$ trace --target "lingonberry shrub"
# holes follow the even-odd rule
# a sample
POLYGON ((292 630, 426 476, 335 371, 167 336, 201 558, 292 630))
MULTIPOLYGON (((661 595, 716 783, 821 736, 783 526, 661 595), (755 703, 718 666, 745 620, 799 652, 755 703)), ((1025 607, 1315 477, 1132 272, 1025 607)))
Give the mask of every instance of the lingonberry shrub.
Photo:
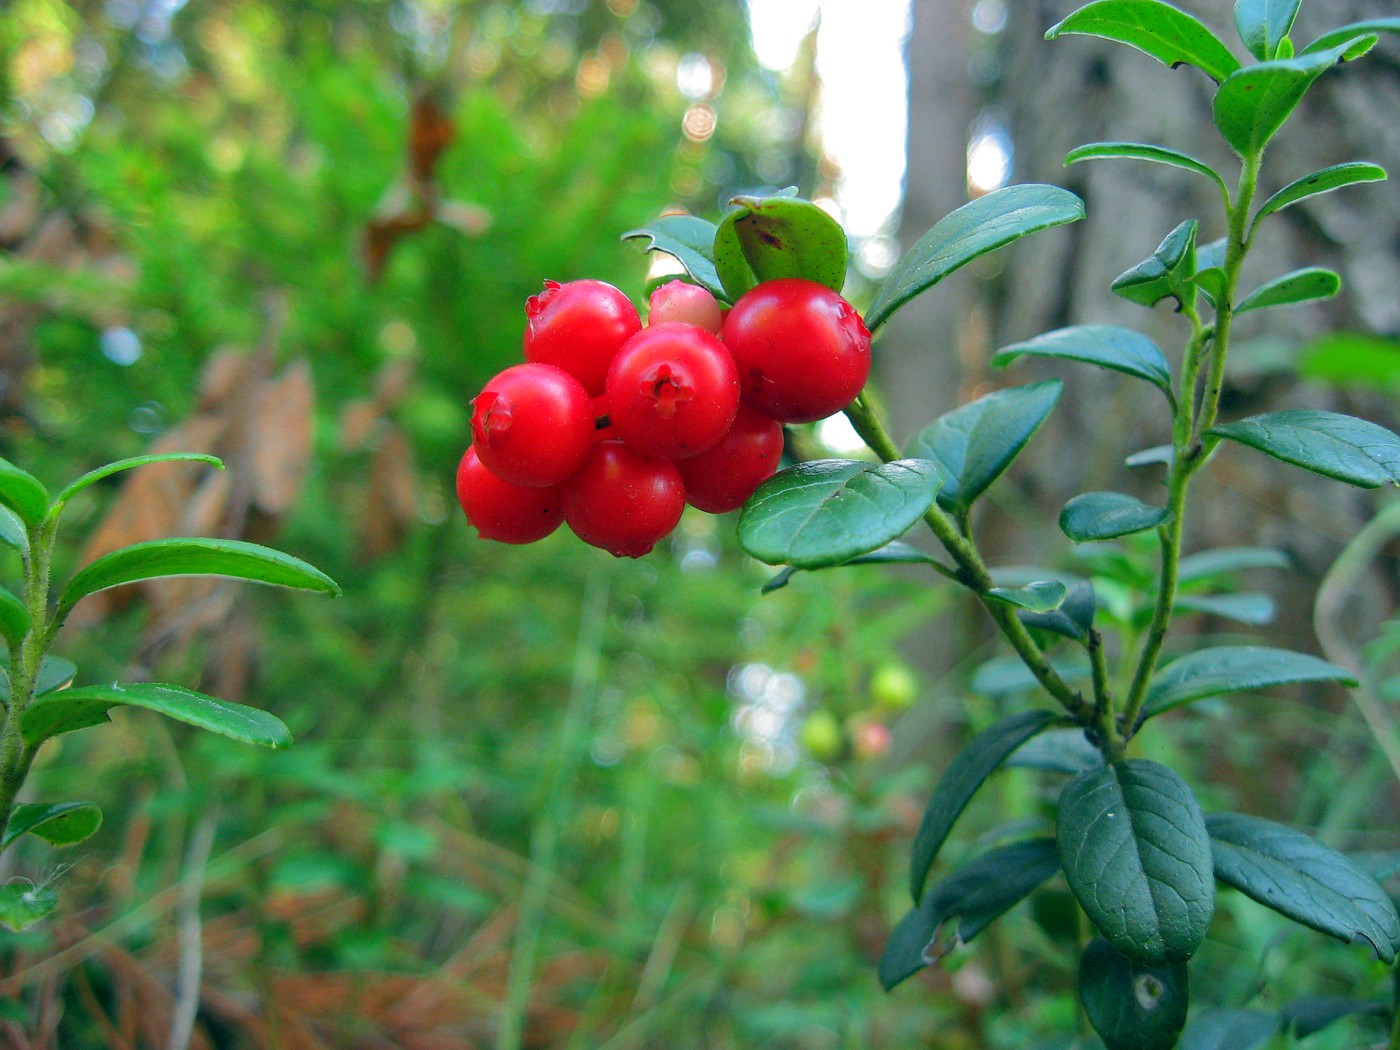
POLYGON ((525 361, 556 366, 571 374, 594 396, 602 395, 610 362, 621 345, 642 327, 638 312, 624 293, 606 282, 586 279, 563 283, 546 280, 544 291, 527 299, 525 310, 527 321, 523 342, 525 361))

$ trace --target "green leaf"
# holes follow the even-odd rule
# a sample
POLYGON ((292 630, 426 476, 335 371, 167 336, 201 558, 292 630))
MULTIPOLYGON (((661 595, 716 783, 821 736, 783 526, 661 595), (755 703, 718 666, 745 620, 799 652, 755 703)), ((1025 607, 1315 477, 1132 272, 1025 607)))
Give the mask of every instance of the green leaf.
POLYGON ((1161 351, 1150 339, 1131 329, 1106 325, 1077 325, 1051 331, 1026 341, 1005 346, 997 351, 991 361, 993 366, 1004 367, 1021 356, 1032 356, 1072 360, 1098 366, 1150 382, 1164 392, 1170 401, 1173 397, 1170 365, 1161 351))
POLYGON ((1175 606, 1178 612, 1198 612, 1230 619, 1245 624, 1259 626, 1273 622, 1276 615, 1276 604, 1269 595, 1255 593, 1237 593, 1217 595, 1180 595, 1175 606))
POLYGON ((1353 332, 1332 332, 1307 345, 1300 353, 1298 369, 1302 376, 1340 387, 1361 387, 1392 395, 1400 391, 1400 340, 1391 339, 1353 332))
POLYGON ((1170 510, 1149 506, 1131 495, 1113 492, 1092 492, 1078 495, 1069 500, 1059 516, 1059 527, 1073 542, 1089 542, 1105 540, 1150 530, 1170 520, 1170 510))
POLYGON ((39 480, 0 457, 0 503, 8 507, 28 526, 34 526, 41 522, 48 511, 49 499, 47 491, 39 480))
POLYGON ((1290 272, 1268 282, 1251 293, 1234 308, 1236 315, 1263 308, 1296 304, 1330 298, 1337 294, 1341 285, 1341 277, 1334 272, 1320 267, 1309 267, 1290 272))
POLYGON ((923 515, 933 501, 941 477, 937 465, 926 460, 908 459, 886 464, 871 464, 835 459, 806 462, 782 471, 763 483, 744 506, 738 524, 738 539, 745 552, 768 564, 787 564, 800 568, 820 568, 842 564, 897 539, 923 515))
POLYGON ((1370 1002, 1335 996, 1306 996, 1293 1001, 1283 1008, 1281 1015, 1284 1024, 1291 1026, 1296 1038, 1305 1038, 1322 1030, 1344 1017, 1355 1015, 1387 1017, 1390 1011, 1388 1002, 1370 1002))
POLYGON ((621 239, 649 238, 645 251, 661 251, 677 259, 689 275, 718 298, 728 301, 728 296, 719 278, 714 261, 714 244, 717 227, 708 221, 689 215, 671 215, 660 217, 648 225, 624 233, 621 239))
POLYGON ((1344 49, 1340 48, 1324 52, 1252 65, 1232 74, 1222 84, 1214 99, 1213 106, 1215 124, 1231 147, 1242 157, 1258 156, 1293 111, 1315 79, 1340 59, 1344 49))
POLYGON ((1029 768, 1075 776, 1087 770, 1101 767, 1104 763, 1103 754, 1087 739, 1083 728, 1052 729, 1035 737, 1023 745, 1006 760, 1005 766, 1029 768))
POLYGON ((1375 488, 1385 484, 1400 485, 1400 437, 1377 424, 1327 410, 1297 409, 1264 414, 1211 428, 1205 433, 1207 438, 1232 440, 1261 451, 1275 458, 1321 475, 1364 488, 1375 488))
POLYGON ((941 507, 964 512, 1009 466, 1023 450, 1058 401, 1064 384, 1056 380, 996 391, 949 412, 924 428, 906 447, 906 456, 934 461, 942 468, 945 476, 937 497, 941 507))
POLYGON ((96 804, 89 802, 66 802, 49 804, 22 804, 15 807, 6 830, 1 848, 7 847, 22 834, 30 833, 56 846, 71 845, 83 841, 94 833, 102 824, 102 811, 96 804))
POLYGON ((844 285, 847 269, 848 246, 846 235, 839 223, 815 203, 791 196, 781 195, 766 197, 737 196, 729 203, 736 206, 721 222, 714 236, 714 259, 718 276, 730 298, 736 300, 759 283, 782 278, 801 278, 819 283, 839 293, 844 285))
POLYGON ((1075 11, 1044 34, 1048 41, 1064 34, 1084 34, 1125 43, 1173 68, 1183 64, 1194 65, 1219 83, 1240 68, 1240 64, 1222 41, 1194 17, 1159 0, 1097 0, 1075 11))
POLYGON ((911 897, 916 904, 920 901, 929 871, 955 822, 982 784, 1010 754, 1035 735, 1063 721, 1059 715, 1042 709, 1021 712, 1004 719, 973 737, 958 753, 939 780, 923 815, 912 846, 910 878, 911 897))
POLYGON ((1174 458, 1174 448, 1170 445, 1158 445, 1134 453, 1125 458, 1124 465, 1130 468, 1141 468, 1149 466, 1170 466, 1174 458))
POLYGON ((340 587, 328 576, 302 560, 268 547, 237 540, 202 538, 179 538, 145 542, 124 547, 98 558, 79 571, 63 589, 59 602, 60 615, 64 613, 83 597, 114 586, 146 580, 176 576, 204 575, 228 577, 337 595, 341 593, 340 587))
POLYGON ((1092 583, 1084 581, 1072 587, 1058 609, 1048 613, 1022 612, 1018 616, 1026 626, 1055 633, 1081 643, 1087 643, 1096 610, 1096 598, 1092 583))
POLYGON ((1250 237, 1264 218, 1276 212, 1308 198, 1350 185, 1365 182, 1383 181, 1388 177, 1385 169, 1375 164, 1363 162, 1347 162, 1324 168, 1289 184, 1274 194, 1259 207, 1252 221, 1250 237))
POLYGON ((1058 581, 1036 581, 1018 588, 995 587, 987 591, 987 597, 1003 604, 1037 613, 1049 613, 1058 608, 1063 602, 1067 594, 1067 590, 1064 584, 1058 581))
POLYGON ((892 932, 879 962, 878 975, 886 991, 940 958, 955 946, 967 943, 1058 871, 1059 861, 1054 840, 1045 838, 1013 843, 981 855, 932 887, 920 905, 907 913, 892 932), (944 942, 944 927, 957 921, 953 942, 944 942))
POLYGON ((1050 185, 1028 184, 1000 188, 963 205, 936 223, 893 268, 866 314, 866 325, 872 333, 885 322, 899 307, 971 261, 1037 231, 1083 219, 1085 206, 1073 193, 1050 185))
POLYGON ((1179 562, 1177 576, 1179 585, 1186 586, 1209 578, 1246 570, 1263 568, 1288 569, 1294 565, 1288 554, 1278 549, 1255 547, 1231 547, 1210 549, 1182 557, 1179 562))
POLYGON ((56 691, 71 683, 76 674, 77 668, 73 663, 61 657, 46 656, 41 659, 40 669, 36 680, 34 692, 36 697, 56 691))
POLYGON ((220 459, 211 455, 187 452, 175 452, 139 456, 113 462, 88 472, 64 488, 53 501, 55 510, 61 509, 74 495, 93 484, 114 474, 154 463, 184 461, 201 462, 223 470, 224 464, 220 459))
POLYGON ((1280 1015, 1256 1010, 1215 1008, 1211 1006, 1194 1013, 1181 1037, 1178 1050, 1256 1050, 1267 1045, 1280 1027, 1280 1015))
POLYGON ((1191 283, 1197 268, 1195 246, 1199 223, 1193 219, 1181 223, 1166 236, 1150 257, 1117 277, 1111 284, 1111 290, 1123 298, 1150 309, 1165 298, 1176 298, 1178 306, 1189 299, 1194 303, 1194 289, 1191 283))
POLYGON ((1099 142, 1084 145, 1072 150, 1066 157, 1064 163, 1068 165, 1086 160, 1115 158, 1140 160, 1168 165, 1201 174, 1214 181, 1224 194, 1229 194, 1225 181, 1213 168, 1191 156, 1158 145, 1123 142, 1099 142))
POLYGON ((27 558, 29 547, 27 531, 22 520, 7 506, 0 502, 0 542, 12 548, 27 558))
POLYGON ((7 588, 0 586, 0 636, 11 645, 18 645, 30 629, 30 618, 24 603, 7 588))
MULTIPOLYGON (((928 554, 909 544, 898 541, 894 541, 872 551, 829 568, 878 564, 921 564, 930 566, 943 575, 956 579, 956 574, 928 554)), ((803 571, 792 566, 786 566, 761 586, 760 593, 767 594, 785 587, 796 573, 803 571)))
POLYGON ((1224 646, 1198 650, 1181 657, 1158 671, 1153 680, 1143 707, 1144 717, 1151 717, 1173 708, 1210 697, 1304 682, 1338 682, 1348 686, 1357 686, 1357 680, 1345 669, 1314 656, 1271 647, 1224 646))
POLYGON ((1235 22, 1242 41, 1253 56, 1262 63, 1279 57, 1279 49, 1291 31, 1301 0, 1236 0, 1234 10, 1235 22))
POLYGON ((1301 832, 1269 820, 1236 813, 1213 814, 1205 820, 1211 839, 1216 877, 1252 899, 1302 924, 1350 944, 1360 937, 1369 943, 1380 961, 1391 964, 1400 950, 1400 917, 1385 890, 1342 855, 1301 832))
POLYGON ((1318 38, 1302 50, 1302 55, 1331 50, 1340 46, 1346 46, 1345 61, 1358 57, 1359 53, 1353 53, 1349 45, 1371 38, 1380 33, 1400 34, 1400 18, 1383 18, 1345 25, 1329 32, 1318 38))
POLYGON ((1191 957, 1203 941, 1215 906, 1210 844, 1200 807, 1185 782, 1172 769, 1150 760, 1132 759, 1079 775, 1064 788, 1059 801, 1058 839, 1062 863, 1072 892, 1102 935, 1120 952, 1136 962, 1152 965, 1183 962, 1191 957))
POLYGON ((1104 938, 1095 938, 1085 948, 1080 962, 1079 993, 1088 1019, 1108 1050, 1172 1050, 1186 1022, 1189 1000, 1188 968, 1184 962, 1147 966, 1122 955, 1104 938))
POLYGON ((121 705, 141 707, 180 721, 244 742, 275 748, 290 747, 292 740, 286 726, 276 717, 262 710, 209 696, 174 685, 150 683, 77 686, 36 699, 22 716, 21 731, 26 743, 36 746, 52 736, 102 723, 111 707, 121 705))
MULTIPOLYGON (((997 656, 980 665, 974 672, 969 682, 969 689, 975 694, 992 698, 1000 698, 1040 689, 1040 684, 1033 674, 1017 656, 997 656)), ((1059 657, 1048 660, 1052 667, 1067 682, 1085 681, 1091 676, 1088 661, 1077 655, 1068 658, 1059 657)))
POLYGON ((57 903, 57 893, 49 886, 36 885, 25 879, 18 879, 0 887, 0 924, 14 932, 21 932, 43 919, 53 911, 57 903))

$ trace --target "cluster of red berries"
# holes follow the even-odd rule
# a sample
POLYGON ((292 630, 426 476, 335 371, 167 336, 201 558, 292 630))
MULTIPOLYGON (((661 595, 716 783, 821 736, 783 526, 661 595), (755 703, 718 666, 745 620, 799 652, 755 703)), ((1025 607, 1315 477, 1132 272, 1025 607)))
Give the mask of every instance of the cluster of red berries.
POLYGON ((713 514, 737 509, 776 468, 783 448, 782 424, 816 421, 842 409, 862 390, 870 368, 870 336, 857 312, 838 293, 811 281, 789 277, 759 284, 726 310, 705 288, 674 280, 652 293, 647 327, 623 292, 601 281, 550 282, 526 303, 525 361, 492 377, 472 403, 472 445, 461 459, 456 481, 459 503, 482 537, 510 543, 533 543, 566 522, 582 540, 619 556, 640 557, 677 525, 686 503, 713 514))

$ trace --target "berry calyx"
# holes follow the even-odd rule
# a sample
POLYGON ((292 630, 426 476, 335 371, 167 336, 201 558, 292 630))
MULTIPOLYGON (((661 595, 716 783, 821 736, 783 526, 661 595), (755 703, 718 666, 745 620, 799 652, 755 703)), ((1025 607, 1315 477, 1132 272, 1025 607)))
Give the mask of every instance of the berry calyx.
POLYGON ((851 402, 864 386, 870 371, 870 335, 856 310, 837 293, 820 284, 798 278, 785 278, 761 283, 740 298, 726 316, 721 333, 739 371, 745 401, 764 415, 783 423, 813 422, 835 413, 851 402))
POLYGON ((498 478, 482 465, 474 449, 468 448, 460 461, 456 475, 456 490, 459 502, 468 520, 483 538, 511 544, 531 543, 550 535, 563 521, 562 499, 559 487, 535 488, 513 485, 498 478))
POLYGON ((589 393, 596 396, 603 393, 609 366, 618 349, 642 327, 636 309, 623 292, 604 281, 587 279, 563 283, 546 280, 543 292, 529 298, 526 303, 527 326, 522 343, 526 362, 548 364, 562 369, 580 381, 589 393))
POLYGON ((509 367, 490 380, 473 402, 471 423, 474 449, 483 466, 503 481, 524 487, 549 487, 563 482, 577 470, 594 444, 595 416, 590 396, 578 380, 558 368, 546 364, 528 363, 509 367))
POLYGON ((783 428, 780 424, 742 403, 729 430, 716 445, 697 455, 677 463, 685 485, 687 502, 700 510, 715 514, 725 513, 741 507, 757 487, 777 470, 783 451, 783 428))
POLYGON ((606 441, 595 446, 577 473, 563 487, 563 518, 578 537, 619 557, 641 557, 650 551, 659 540, 669 534, 679 521, 685 506, 685 493, 681 476, 673 463, 647 458, 620 442, 606 441))
POLYGON ((692 324, 714 334, 719 335, 722 322, 722 308, 714 296, 706 289, 682 280, 674 280, 655 288, 650 297, 649 325, 677 322, 692 324))

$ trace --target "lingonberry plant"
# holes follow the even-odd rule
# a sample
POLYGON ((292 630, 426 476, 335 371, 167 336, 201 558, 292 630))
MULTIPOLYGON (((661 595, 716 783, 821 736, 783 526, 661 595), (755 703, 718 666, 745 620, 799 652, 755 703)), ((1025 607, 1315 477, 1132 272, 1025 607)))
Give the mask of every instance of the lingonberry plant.
MULTIPOLYGON (((1385 891, 1353 861, 1298 830, 1244 813, 1205 813, 1182 775, 1160 762, 1133 755, 1137 738, 1159 715, 1204 699, 1302 682, 1355 684, 1347 671, 1311 655, 1263 646, 1207 645, 1162 662, 1175 614, 1220 597, 1201 588, 1221 574, 1276 562, 1274 553, 1249 547, 1184 554, 1190 491, 1222 444, 1238 445, 1363 489, 1400 484, 1400 437, 1371 422, 1328 411, 1297 409, 1222 419, 1221 399, 1236 317, 1253 311, 1331 297, 1341 287, 1338 275, 1316 266, 1284 274, 1247 293, 1240 286, 1242 264, 1269 216, 1309 197, 1386 177, 1377 165, 1358 161, 1326 166, 1259 201, 1264 150, 1320 74, 1369 52, 1381 34, 1400 34, 1400 18, 1345 25, 1298 49, 1290 36, 1301 0, 1236 0, 1235 23, 1249 63, 1196 18, 1160 0, 1095 0, 1050 29, 1047 38, 1079 33, 1125 43, 1169 67, 1192 66, 1214 82, 1213 122, 1239 162, 1232 179, 1174 147, 1128 142, 1097 142, 1072 151, 1065 163, 1119 157, 1168 165, 1215 184, 1224 214, 1177 225, 1152 255, 1113 281, 1112 292, 1147 308, 1172 299, 1186 331, 1174 362, 1146 337, 1123 326, 1074 325, 1004 347, 993 358, 999 367, 1030 356, 1089 364, 1149 384, 1160 392, 1171 444, 1150 450, 1125 449, 1130 466, 1165 470, 1165 500, 1157 507, 1122 492, 1089 492, 1070 499, 1057 522, 1072 544, 1155 538, 1154 572, 1099 573, 1100 598, 1093 578, 1068 585, 1056 577, 1010 580, 987 563, 975 536, 973 506, 1027 445, 1061 396, 1060 380, 1003 388, 933 420, 901 451, 865 393, 869 341, 902 305, 973 260, 1029 234, 1081 219, 1082 203, 1067 191, 1049 185, 1013 185, 978 198, 938 222, 891 271, 861 319, 840 295, 846 275, 846 237, 836 221, 791 191, 767 198, 740 197, 718 226, 693 216, 667 216, 629 234, 681 261, 695 285, 731 307, 719 331, 743 390, 733 451, 679 460, 679 479, 707 493, 697 505, 718 511, 744 502, 737 535, 748 554, 782 569, 766 588, 784 587, 799 571, 875 562, 919 563, 974 593, 1045 704, 1006 717, 970 740, 937 783, 912 845, 909 885, 913 906, 893 931, 878 969, 890 988, 978 934, 1053 877, 1062 876, 1097 935, 1081 951, 1079 995, 1088 1020, 1109 1050, 1169 1050, 1188 1022, 1188 963, 1207 937, 1219 882, 1303 925, 1349 943, 1362 940, 1387 965, 1400 953, 1400 918, 1385 891), (975 793, 1011 757, 1060 778, 1053 830, 996 846, 951 873, 937 872, 943 845, 975 793), (810 420, 842 409, 879 462, 831 459, 799 463, 744 492, 777 456, 771 424, 810 420), (947 555, 933 557, 899 539, 922 522, 947 555)), ((619 525, 621 448, 603 445, 618 462, 565 485, 565 516, 586 539, 628 554, 650 545, 598 534, 619 525)), ((1191 1016, 1190 1044, 1250 1050, 1267 1042, 1296 1015, 1204 1009, 1191 1016)), ((1309 1028, 1376 1005, 1333 1001, 1309 1028)), ((701 317, 673 291, 663 296, 665 319, 701 317)), ((1400 1048, 1400 1013, 1392 1009, 1391 1048, 1400 1048)), ((626 452, 640 472, 646 449, 626 452)), ((675 523, 659 514, 652 533, 675 523)))
MULTIPOLYGON (((111 463, 83 475, 53 497, 37 478, 0 458, 0 544, 17 553, 23 574, 18 593, 0 586, 0 632, 7 652, 0 674, 3 720, 0 724, 0 851, 27 833, 62 847, 81 842, 97 830, 103 817, 97 805, 87 801, 16 802, 37 753, 55 736, 109 722, 109 709, 120 706, 140 707, 240 741, 278 748, 290 746, 291 737, 284 723, 265 711, 202 694, 177 685, 144 682, 73 685, 77 667, 49 652, 75 605, 89 595, 120 585, 173 576, 221 576, 336 595, 341 592, 335 581, 305 562, 271 548, 242 541, 201 538, 175 538, 134 544, 102 555, 73 574, 54 595, 52 585, 52 553, 61 516, 68 502, 85 488, 116 473, 163 461, 193 460, 222 468, 216 457, 179 453, 143 456, 111 463)), ((45 917, 58 901, 53 887, 16 879, 0 887, 0 924, 18 931, 45 917)))

